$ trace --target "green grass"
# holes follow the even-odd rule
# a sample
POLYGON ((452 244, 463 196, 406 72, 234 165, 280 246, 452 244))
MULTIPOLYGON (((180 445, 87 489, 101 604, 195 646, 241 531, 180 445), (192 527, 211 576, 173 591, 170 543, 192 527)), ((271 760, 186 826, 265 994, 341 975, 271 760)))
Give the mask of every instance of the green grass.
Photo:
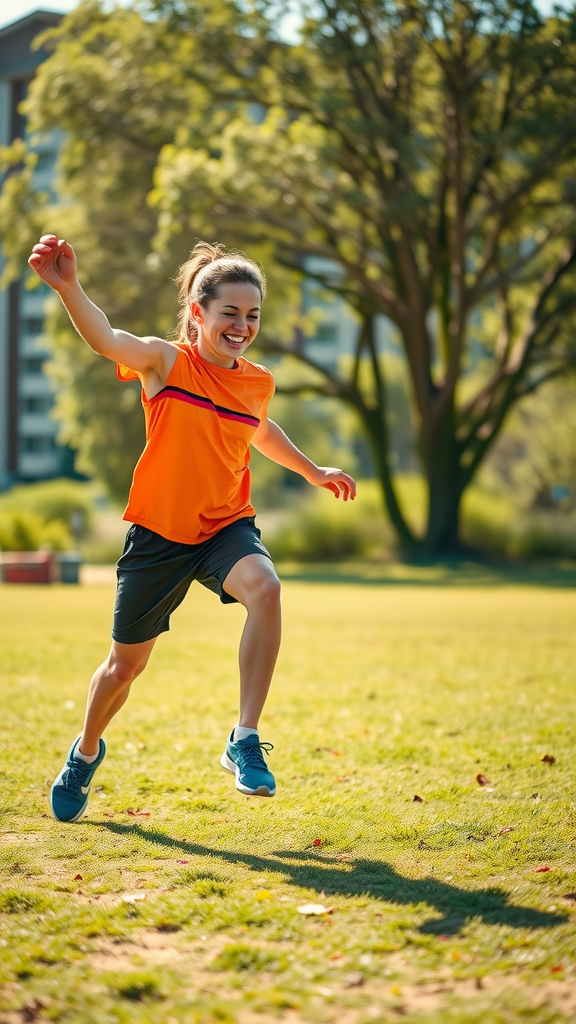
POLYGON ((381 583, 360 584, 361 568, 347 569, 325 582, 287 580, 284 587, 285 642, 261 733, 276 745, 270 759, 279 792, 273 801, 243 799, 217 763, 225 737, 236 717, 236 649, 244 615, 239 607, 224 607, 199 587, 193 587, 126 706, 107 732, 108 756, 95 780, 87 816, 74 826, 56 823, 47 809, 49 787, 81 722, 87 679, 107 650, 114 587, 0 587, 0 1022, 64 1020, 68 1024, 306 1021, 366 1024, 370 1021, 490 1022, 574 1020, 576 961, 576 877, 575 726, 576 596, 561 571, 542 577, 404 567, 379 568, 381 583), (332 913, 303 917, 297 907, 320 902, 332 913), (492 785, 479 786, 477 774, 486 774, 492 785))

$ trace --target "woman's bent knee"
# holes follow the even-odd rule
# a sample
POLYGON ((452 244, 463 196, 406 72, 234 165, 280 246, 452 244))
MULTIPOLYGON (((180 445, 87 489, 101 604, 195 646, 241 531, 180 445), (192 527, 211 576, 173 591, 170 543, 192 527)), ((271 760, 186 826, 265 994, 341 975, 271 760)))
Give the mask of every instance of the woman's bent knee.
POLYGON ((261 576, 254 584, 250 591, 247 603, 255 603, 264 604, 271 607, 278 605, 280 601, 281 585, 279 580, 275 573, 271 572, 261 576))
POLYGON ((132 660, 110 656, 108 663, 108 672, 119 686, 124 686, 131 683, 139 676, 146 666, 148 658, 144 660, 140 658, 132 660))
POLYGON ((136 677, 141 674, 146 666, 155 643, 155 639, 138 644, 128 645, 113 641, 106 666, 109 676, 120 686, 130 685, 136 677))

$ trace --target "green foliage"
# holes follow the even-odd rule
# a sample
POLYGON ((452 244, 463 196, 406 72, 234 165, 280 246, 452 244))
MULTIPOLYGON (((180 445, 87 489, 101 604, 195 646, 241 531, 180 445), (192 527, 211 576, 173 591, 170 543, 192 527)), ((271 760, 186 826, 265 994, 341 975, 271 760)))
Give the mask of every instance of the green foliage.
POLYGON ((375 481, 360 482, 359 493, 355 501, 344 507, 330 492, 321 491, 313 492, 292 511, 288 522, 280 523, 279 528, 265 538, 273 557, 280 561, 336 561, 367 558, 376 554, 381 556, 391 545, 394 537, 382 519, 377 485, 375 481))
POLYGON ((43 548, 62 551, 73 548, 73 541, 66 525, 59 519, 47 521, 40 516, 32 512, 13 510, 0 511, 0 550, 11 551, 36 551, 43 548))
POLYGON ((551 509, 556 505, 568 510, 574 507, 576 500, 576 387, 573 381, 565 378, 552 382, 520 405, 511 417, 506 431, 492 455, 486 468, 486 478, 492 485, 513 493, 523 508, 551 509), (564 493, 564 497, 555 502, 554 495, 559 487, 564 493))
POLYGON ((59 520, 69 529, 73 513, 80 512, 82 519, 81 536, 88 534, 93 523, 94 507, 89 485, 68 479, 59 479, 50 481, 16 486, 0 495, 0 515, 7 511, 29 512, 46 520, 59 520))

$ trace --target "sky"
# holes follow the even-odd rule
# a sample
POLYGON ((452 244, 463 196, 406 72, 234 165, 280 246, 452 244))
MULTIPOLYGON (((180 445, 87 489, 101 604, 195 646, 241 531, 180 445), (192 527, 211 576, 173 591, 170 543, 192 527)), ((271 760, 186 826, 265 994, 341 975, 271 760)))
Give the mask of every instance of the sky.
MULTIPOLYGON (((54 10, 64 13, 73 9, 77 4, 78 0, 42 0, 36 0, 3 0, 0 15, 0 28, 36 10, 54 10)), ((554 0, 536 0, 536 6, 545 14, 549 14, 553 6, 554 0)))

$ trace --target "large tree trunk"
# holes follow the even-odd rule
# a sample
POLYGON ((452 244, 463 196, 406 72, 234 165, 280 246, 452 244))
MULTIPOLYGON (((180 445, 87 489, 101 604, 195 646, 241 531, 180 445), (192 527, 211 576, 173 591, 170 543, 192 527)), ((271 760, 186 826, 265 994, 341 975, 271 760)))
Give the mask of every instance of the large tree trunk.
POLYGON ((425 536, 423 540, 422 549, 425 553, 433 555, 454 554, 461 552, 463 548, 459 533, 459 514, 462 495, 462 487, 457 476, 446 472, 446 467, 438 466, 433 468, 428 477, 428 512, 425 536))
POLYGON ((428 489, 428 510, 426 528, 422 544, 423 551, 432 555, 455 554, 462 550, 459 532, 459 514, 464 485, 463 478, 459 464, 459 454, 454 432, 454 411, 450 407, 433 427, 422 431, 421 449, 428 489))

